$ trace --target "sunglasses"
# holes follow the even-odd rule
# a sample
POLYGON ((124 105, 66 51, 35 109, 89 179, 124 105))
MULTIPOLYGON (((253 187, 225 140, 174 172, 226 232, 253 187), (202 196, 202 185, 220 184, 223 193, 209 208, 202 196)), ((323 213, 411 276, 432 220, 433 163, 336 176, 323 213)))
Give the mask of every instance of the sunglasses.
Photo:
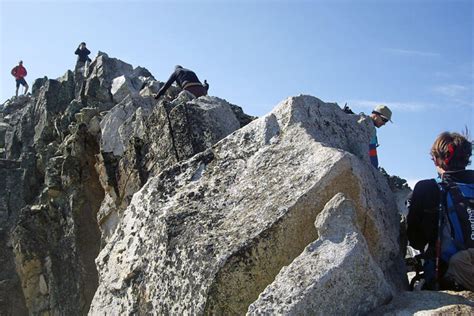
POLYGON ((385 123, 389 122, 389 120, 381 116, 380 116, 382 121, 385 123))

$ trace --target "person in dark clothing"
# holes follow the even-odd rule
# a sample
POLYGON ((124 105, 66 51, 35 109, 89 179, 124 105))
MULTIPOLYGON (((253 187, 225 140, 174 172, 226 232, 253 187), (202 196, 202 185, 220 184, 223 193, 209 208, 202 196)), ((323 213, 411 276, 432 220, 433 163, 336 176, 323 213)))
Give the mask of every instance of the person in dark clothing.
POLYGON ((76 61, 84 63, 88 61, 91 62, 91 60, 88 56, 90 53, 91 52, 87 49, 86 44, 85 42, 81 42, 77 49, 76 48, 75 54, 78 55, 78 60, 76 61))
POLYGON ((75 54, 78 55, 75 71, 76 71, 76 73, 80 70, 78 69, 84 68, 84 76, 86 75, 87 71, 87 67, 91 60, 88 56, 91 52, 87 49, 86 44, 85 42, 81 42, 77 49, 76 48, 75 54))
MULTIPOLYGON (((434 179, 428 179, 417 182, 412 193, 407 202, 409 212, 407 218, 407 233, 410 246, 422 252, 425 259, 434 259, 436 256, 436 243, 438 236, 438 222, 439 206, 441 194, 437 181, 434 179)), ((432 159, 439 175, 440 179, 446 182, 450 181, 460 183, 474 184, 474 170, 467 170, 466 167, 470 162, 470 158, 472 154, 472 143, 463 136, 459 134, 445 132, 438 136, 431 149, 432 159)), ((450 259, 449 263, 441 262, 440 268, 441 274, 445 280, 453 279, 458 283, 467 288, 474 286, 474 276, 471 282, 465 282, 458 275, 467 274, 473 275, 474 271, 474 249, 468 249, 459 252, 450 259), (461 272, 455 271, 454 267, 462 265, 461 272), (457 258, 463 256, 463 260, 459 263, 457 258)))
POLYGON ((197 76, 194 72, 179 65, 177 65, 174 72, 173 72, 168 80, 155 97, 157 99, 164 95, 167 89, 176 81, 180 88, 186 90, 192 94, 197 98, 206 95, 209 87, 207 81, 205 81, 205 85, 201 84, 197 76))

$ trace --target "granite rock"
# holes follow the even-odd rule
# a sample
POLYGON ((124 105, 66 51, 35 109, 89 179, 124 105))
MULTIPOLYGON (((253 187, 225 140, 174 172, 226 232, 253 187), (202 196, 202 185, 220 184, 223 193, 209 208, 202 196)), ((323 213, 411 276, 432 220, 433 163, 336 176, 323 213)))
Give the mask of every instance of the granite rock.
POLYGON ((382 175, 371 166, 366 151, 371 131, 343 112, 334 104, 327 104, 309 95, 286 99, 271 113, 245 126, 218 142, 212 147, 189 159, 173 165, 150 179, 140 191, 133 196, 130 206, 124 212, 120 224, 96 260, 99 271, 99 286, 91 306, 90 314, 156 313, 161 314, 243 314, 275 278, 283 267, 290 265, 309 245, 319 238, 312 224, 327 202, 337 194, 342 193, 354 203, 356 222, 352 242, 371 256, 366 259, 366 267, 377 267, 379 274, 374 279, 367 278, 365 285, 384 290, 372 299, 366 310, 376 302, 387 300, 407 285, 398 240, 399 217, 394 197, 382 175))

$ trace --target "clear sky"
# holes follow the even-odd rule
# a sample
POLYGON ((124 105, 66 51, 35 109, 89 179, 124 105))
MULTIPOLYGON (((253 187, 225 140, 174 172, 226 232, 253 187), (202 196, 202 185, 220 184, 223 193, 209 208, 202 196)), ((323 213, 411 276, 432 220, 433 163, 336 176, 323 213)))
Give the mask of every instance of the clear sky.
POLYGON ((80 42, 85 40, 93 58, 99 50, 136 66, 146 67, 159 81, 165 81, 178 63, 196 71, 201 80, 206 79, 210 82, 210 93, 242 107, 246 113, 261 116, 271 111, 281 100, 294 95, 309 94, 328 102, 347 103, 356 112, 368 113, 379 103, 387 104, 393 111, 393 123, 378 130, 380 165, 390 172, 413 182, 420 179, 434 177, 435 171, 429 158, 429 148, 441 131, 460 131, 468 127, 474 137, 473 0, 361 0, 343 0, 205 1, 42 1, 0 0, 0 104, 14 94, 15 82, 9 71, 21 58, 28 71, 27 80, 31 87, 34 79, 45 76, 55 79, 74 67, 76 59, 74 52, 80 42))

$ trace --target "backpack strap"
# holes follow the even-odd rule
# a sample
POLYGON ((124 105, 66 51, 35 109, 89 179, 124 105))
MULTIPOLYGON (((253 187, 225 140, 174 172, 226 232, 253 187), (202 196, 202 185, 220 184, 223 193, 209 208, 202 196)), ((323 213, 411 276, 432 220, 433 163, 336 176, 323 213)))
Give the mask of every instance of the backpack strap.
POLYGON ((441 264, 441 243, 443 226, 445 222, 446 212, 447 214, 446 205, 446 196, 447 196, 445 188, 446 184, 440 179, 435 179, 439 189, 440 193, 438 209, 438 222, 437 237, 435 247, 435 260, 434 287, 435 291, 439 289, 439 281, 441 277, 441 270, 440 268, 441 264))
POLYGON ((468 222, 468 218, 467 213, 465 210, 465 200, 457 184, 453 182, 448 183, 447 190, 447 213, 451 227, 453 242, 458 250, 463 250, 467 249, 465 244, 467 232, 466 226, 463 230, 462 223, 468 222))

